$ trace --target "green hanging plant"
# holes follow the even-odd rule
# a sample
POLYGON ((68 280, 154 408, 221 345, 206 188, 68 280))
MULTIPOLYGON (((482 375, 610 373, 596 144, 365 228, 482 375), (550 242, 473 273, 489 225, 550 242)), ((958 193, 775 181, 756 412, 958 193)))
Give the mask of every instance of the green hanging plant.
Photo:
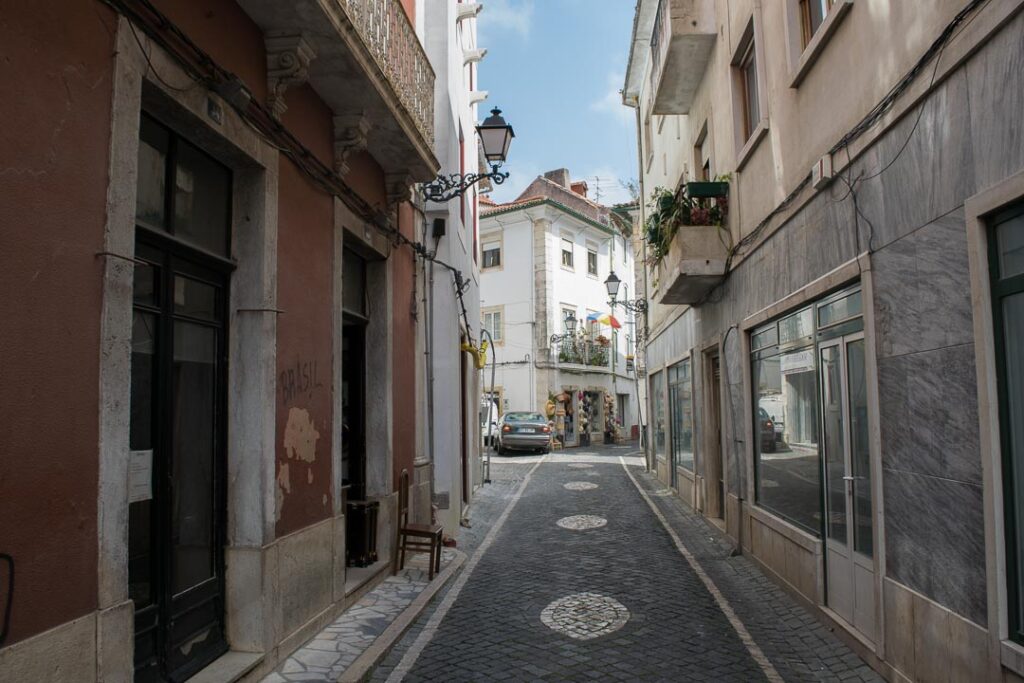
MULTIPOLYGON (((681 226, 714 225, 724 231, 728 213, 728 199, 725 195, 712 198, 697 198, 686 196, 685 185, 676 192, 663 187, 657 187, 651 195, 650 208, 645 227, 645 237, 648 244, 648 264, 653 266, 661 262, 668 253, 673 239, 681 226)), ((716 177, 715 182, 728 183, 732 175, 727 174, 716 177)))

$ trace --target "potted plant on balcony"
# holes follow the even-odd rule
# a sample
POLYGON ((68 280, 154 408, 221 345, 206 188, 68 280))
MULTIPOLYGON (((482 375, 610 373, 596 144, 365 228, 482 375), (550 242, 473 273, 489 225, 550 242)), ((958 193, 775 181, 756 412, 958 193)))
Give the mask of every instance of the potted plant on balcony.
POLYGON ((595 341, 601 347, 606 348, 610 346, 610 340, 606 336, 602 335, 598 335, 595 341))
POLYGON ((661 187, 656 188, 651 198, 652 208, 646 223, 646 237, 650 250, 648 258, 649 266, 658 266, 668 253, 674 237, 681 226, 715 226, 723 233, 728 213, 728 175, 724 175, 709 183, 689 183, 674 191, 661 187))

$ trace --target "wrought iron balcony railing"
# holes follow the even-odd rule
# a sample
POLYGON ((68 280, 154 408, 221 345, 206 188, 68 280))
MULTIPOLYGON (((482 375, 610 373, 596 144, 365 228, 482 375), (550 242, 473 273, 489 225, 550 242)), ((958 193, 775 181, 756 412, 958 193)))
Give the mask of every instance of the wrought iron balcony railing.
POLYGON ((420 133, 429 145, 433 147, 433 107, 435 75, 421 43, 399 0, 337 0, 348 15, 358 34, 369 50, 377 65, 388 79, 400 101, 412 116, 420 133))

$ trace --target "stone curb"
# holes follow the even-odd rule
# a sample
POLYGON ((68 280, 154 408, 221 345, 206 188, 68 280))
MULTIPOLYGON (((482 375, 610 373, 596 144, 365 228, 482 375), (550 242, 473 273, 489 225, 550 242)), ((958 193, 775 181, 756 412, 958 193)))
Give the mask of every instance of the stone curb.
POLYGON ((366 679, 376 665, 400 639, 437 593, 464 563, 467 558, 466 554, 456 550, 456 555, 448 564, 373 642, 345 671, 338 680, 338 683, 357 683, 366 679))

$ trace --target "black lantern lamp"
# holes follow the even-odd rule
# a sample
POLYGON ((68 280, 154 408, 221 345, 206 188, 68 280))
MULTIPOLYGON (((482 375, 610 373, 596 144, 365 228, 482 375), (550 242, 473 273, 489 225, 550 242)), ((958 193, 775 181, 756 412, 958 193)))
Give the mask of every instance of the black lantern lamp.
POLYGON ((502 184, 509 176, 509 172, 502 173, 498 170, 506 160, 511 142, 515 136, 512 126, 506 122, 498 108, 493 108, 489 117, 476 127, 485 157, 491 166, 491 172, 484 174, 453 174, 446 176, 439 175, 432 183, 422 185, 422 191, 425 201, 445 202, 463 195, 468 188, 485 178, 489 178, 496 184, 502 184))
POLYGON ((565 328, 565 334, 560 334, 552 335, 550 339, 552 344, 558 343, 564 341, 573 339, 575 335, 577 322, 575 315, 572 311, 567 311, 563 320, 565 328))
POLYGON ((617 301, 617 297, 621 282, 620 278, 612 270, 605 281, 605 285, 609 296, 609 304, 614 311, 616 305, 622 306, 627 312, 640 313, 646 312, 648 308, 646 299, 640 299, 621 301, 617 301))

